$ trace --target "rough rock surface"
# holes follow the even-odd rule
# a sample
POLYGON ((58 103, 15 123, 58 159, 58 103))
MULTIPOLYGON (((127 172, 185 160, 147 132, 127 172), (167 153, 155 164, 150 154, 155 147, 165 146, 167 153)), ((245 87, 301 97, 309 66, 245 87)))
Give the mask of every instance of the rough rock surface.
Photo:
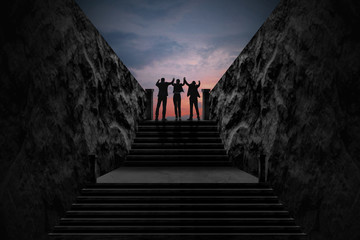
POLYGON ((337 1, 333 0, 282 0, 274 11, 211 92, 211 118, 218 119, 222 137, 233 160, 242 168, 253 173, 257 172, 257 160, 260 153, 265 153, 268 170, 268 180, 275 188, 286 205, 313 240, 320 239, 360 239, 360 80, 360 36, 359 32, 360 20, 360 2, 356 0, 337 1))
POLYGON ((0 235, 2 239, 45 239, 47 233, 73 201, 79 190, 87 181, 90 175, 88 154, 98 155, 100 171, 104 173, 117 167, 129 148, 138 120, 143 118, 145 102, 145 92, 73 0, 35 0, 33 1, 7 1, 2 4, 1 13, 3 18, 0 37, 0 72, 1 76, 0 93, 0 144, 1 148, 0 155, 0 203, 0 235))

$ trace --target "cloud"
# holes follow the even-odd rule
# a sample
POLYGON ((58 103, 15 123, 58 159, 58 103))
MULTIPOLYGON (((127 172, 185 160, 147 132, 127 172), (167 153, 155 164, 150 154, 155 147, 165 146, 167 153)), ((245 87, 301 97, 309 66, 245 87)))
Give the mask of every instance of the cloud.
POLYGON ((169 80, 173 77, 180 78, 184 76, 191 80, 202 80, 202 87, 212 88, 238 55, 268 16, 279 0, 198 0, 194 1, 176 0, 109 0, 105 1, 91 0, 77 0, 80 6, 117 54, 134 75, 144 88, 154 88, 154 82, 162 76, 169 80))
POLYGON ((107 38, 109 43, 114 49, 114 50, 120 57, 125 64, 133 68, 137 69, 141 69, 149 64, 151 66, 153 62, 165 60, 172 57, 177 55, 184 51, 184 49, 187 47, 174 40, 170 39, 166 36, 149 36, 143 37, 133 33, 114 32, 112 33, 105 33, 104 36, 106 40, 107 38))
POLYGON ((154 88, 154 84, 157 79, 164 77, 170 81, 173 77, 181 79, 186 76, 189 81, 196 80, 202 80, 202 87, 212 88, 236 57, 226 49, 217 48, 208 50, 205 54, 202 49, 197 49, 189 48, 182 52, 179 52, 178 55, 153 61, 151 65, 147 65, 140 69, 131 67, 129 71, 132 71, 137 79, 141 82, 144 88, 154 88), (197 53, 202 50, 202 54, 197 53))
POLYGON ((109 0, 105 1, 91 0, 76 0, 80 5, 96 27, 103 33, 121 31, 119 32, 134 33, 141 36, 158 35, 166 34, 172 30, 172 26, 182 19, 188 12, 197 7, 198 1, 191 1, 173 0, 169 1, 165 0, 137 0, 127 1, 109 0))

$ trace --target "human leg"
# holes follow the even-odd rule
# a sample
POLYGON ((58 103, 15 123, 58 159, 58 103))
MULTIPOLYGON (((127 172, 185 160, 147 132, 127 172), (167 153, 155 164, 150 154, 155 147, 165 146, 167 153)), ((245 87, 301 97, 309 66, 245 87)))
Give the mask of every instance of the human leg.
POLYGON ((155 120, 158 120, 159 110, 161 103, 161 99, 162 98, 158 97, 156 111, 155 116, 155 120))
POLYGON ((176 120, 178 118, 177 107, 176 94, 174 94, 173 98, 174 108, 176 120))
POLYGON ((191 98, 189 99, 190 103, 190 115, 189 120, 192 120, 193 114, 193 104, 194 104, 191 98))
POLYGON ((198 101, 197 98, 195 99, 194 100, 195 109, 197 114, 197 119, 200 120, 199 113, 198 105, 198 101))
POLYGON ((178 114, 180 121, 181 119, 181 97, 179 93, 178 106, 178 114))
POLYGON ((166 113, 166 109, 167 101, 167 97, 164 97, 162 101, 163 101, 163 114, 162 112, 163 117, 162 115, 163 120, 167 120, 165 119, 166 113))

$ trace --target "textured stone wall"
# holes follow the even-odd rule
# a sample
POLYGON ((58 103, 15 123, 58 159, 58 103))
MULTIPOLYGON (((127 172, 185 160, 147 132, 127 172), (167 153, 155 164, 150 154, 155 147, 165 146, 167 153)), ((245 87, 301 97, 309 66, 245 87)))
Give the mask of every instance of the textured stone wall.
POLYGON ((55 224, 77 195, 79 189, 89 180, 90 174, 88 160, 88 154, 97 154, 99 161, 99 166, 102 173, 110 171, 119 165, 130 146, 137 123, 144 116, 145 92, 73 0, 50 0, 16 1, 4 2, 1 7, 2 23, 0 38, 0 75, 0 135, 0 159, 0 203, 0 236, 4 239, 28 240, 33 239, 45 239, 47 233, 55 224))
POLYGON ((218 120, 223 140, 230 155, 234 162, 243 169, 256 174, 258 157, 261 152, 265 153, 268 166, 268 180, 279 194, 281 199, 287 206, 312 239, 344 239, 351 240, 360 239, 360 94, 360 36, 359 32, 360 20, 360 2, 356 0, 337 1, 333 0, 282 0, 274 11, 211 92, 211 117, 218 120))

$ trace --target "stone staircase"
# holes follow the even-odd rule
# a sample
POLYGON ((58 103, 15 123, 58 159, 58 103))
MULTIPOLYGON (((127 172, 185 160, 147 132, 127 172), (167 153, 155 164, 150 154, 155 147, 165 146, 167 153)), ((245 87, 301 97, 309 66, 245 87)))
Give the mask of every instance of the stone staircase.
MULTIPOLYGON (((245 239, 249 240, 258 239, 308 239, 297 225, 275 195, 272 188, 263 183, 98 183, 85 187, 70 209, 48 236, 57 239, 231 239, 245 239)), ((230 165, 217 131, 216 123, 211 121, 202 121, 198 122, 170 122, 164 123, 146 122, 140 125, 136 138, 131 151, 124 164, 126 166, 145 167, 168 166, 172 167, 181 166, 197 167, 206 166, 226 166, 230 165)))
POLYGON ((138 127, 138 131, 130 152, 123 166, 137 166, 146 167, 154 166, 158 167, 169 166, 188 166, 192 167, 211 166, 230 166, 229 160, 219 135, 217 128, 216 122, 212 121, 173 121, 164 123, 162 122, 146 121, 138 127))

